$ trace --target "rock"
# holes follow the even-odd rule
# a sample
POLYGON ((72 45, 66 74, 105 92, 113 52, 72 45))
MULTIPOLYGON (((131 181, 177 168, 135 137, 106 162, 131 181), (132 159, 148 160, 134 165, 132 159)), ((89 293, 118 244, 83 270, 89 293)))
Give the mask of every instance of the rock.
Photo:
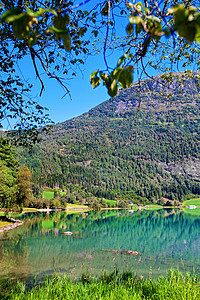
POLYGON ((84 252, 77 255, 78 258, 83 258, 92 259, 92 255, 88 253, 87 252, 87 251, 84 252))
POLYGON ((65 231, 67 232, 63 232, 63 234, 68 235, 72 235, 73 233, 69 231, 65 231))
POLYGON ((19 220, 9 219, 8 217, 8 220, 12 223, 8 225, 1 228, 0 229, 0 233, 1 233, 8 230, 15 229, 15 228, 24 224, 24 222, 19 220))
POLYGON ((103 251, 113 252, 122 253, 120 254, 135 255, 142 255, 142 253, 136 251, 128 250, 123 250, 109 249, 104 249, 103 251))
POLYGON ((128 250, 124 250, 126 251, 121 251, 122 254, 135 255, 141 255, 143 254, 136 251, 128 250))

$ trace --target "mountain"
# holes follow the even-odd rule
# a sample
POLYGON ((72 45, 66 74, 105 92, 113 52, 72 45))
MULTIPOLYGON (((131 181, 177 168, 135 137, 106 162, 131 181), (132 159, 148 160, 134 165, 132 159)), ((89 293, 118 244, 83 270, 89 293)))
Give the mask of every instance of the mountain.
POLYGON ((78 117, 56 125, 52 127, 51 135, 43 136, 43 141, 34 148, 30 155, 26 149, 19 149, 20 163, 29 166, 33 173, 33 181, 41 186, 58 187, 72 191, 77 190, 84 195, 86 194, 113 199, 117 198, 147 200, 154 202, 163 197, 168 199, 181 201, 190 195, 200 195, 200 117, 199 72, 191 72, 187 74, 179 72, 172 75, 163 75, 144 81, 134 83, 131 88, 120 90, 117 96, 99 105, 88 112, 78 117))

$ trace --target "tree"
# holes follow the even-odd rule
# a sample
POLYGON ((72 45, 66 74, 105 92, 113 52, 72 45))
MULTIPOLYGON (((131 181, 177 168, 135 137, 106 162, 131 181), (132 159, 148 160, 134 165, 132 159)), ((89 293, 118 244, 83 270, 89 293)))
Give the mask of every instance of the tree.
POLYGON ((16 201, 16 195, 18 188, 15 182, 16 181, 15 178, 12 173, 12 170, 5 165, 4 165, 2 161, 0 161, 0 208, 3 208, 10 209, 15 205, 16 201))
POLYGON ((12 147, 7 139, 1 138, 0 139, 0 207, 9 209, 15 205, 16 203, 16 195, 18 188, 16 184, 16 173, 18 169, 18 163, 16 159, 16 154, 12 147))
MULTIPOLYGON (((120 87, 125 88, 130 87, 134 78, 133 74, 137 75, 140 90, 140 78, 148 77, 150 70, 170 73, 179 67, 188 68, 195 62, 198 70, 200 65, 199 54, 200 14, 197 1, 180 1, 177 5, 177 1, 161 0, 158 5, 156 1, 146 0, 142 3, 113 0, 103 0, 97 1, 86 0, 78 4, 72 1, 60 1, 56 0, 42 1, 34 0, 25 2, 20 0, 16 1, 0 0, 1 21, 0 28, 0 66, 1 70, 0 85, 0 120, 15 118, 19 119, 12 132, 18 142, 25 140, 27 145, 38 140, 38 127, 43 126, 41 130, 48 130, 44 125, 49 124, 49 119, 44 109, 35 101, 31 99, 32 84, 28 83, 26 78, 16 72, 16 66, 26 56, 30 57, 37 77, 41 84, 40 95, 44 90, 44 82, 42 72, 46 74, 48 78, 56 80, 65 90, 66 94, 70 96, 70 92, 67 87, 65 79, 76 76, 77 67, 86 61, 87 56, 102 51, 105 64, 105 70, 95 70, 91 75, 91 84, 95 88, 102 82, 108 90, 108 94, 112 97, 116 95, 120 87), (119 51, 120 57, 115 67, 110 64, 109 58, 115 50, 119 51), (124 36, 120 27, 124 27, 124 36), (89 9, 84 9, 89 2, 89 9)), ((166 85, 173 79, 170 74, 161 78, 161 84, 166 85)), ((180 89, 182 84, 180 79, 180 89)))
POLYGON ((23 166, 19 171, 16 176, 16 183, 18 187, 17 197, 17 201, 18 205, 22 206, 26 206, 33 197, 31 187, 32 187, 31 178, 31 173, 28 167, 27 166, 23 166))
POLYGON ((18 169, 19 164, 17 160, 16 159, 16 152, 13 148, 8 139, 7 139, 0 137, 0 161, 2 161, 6 167, 10 168, 12 171, 12 175, 15 176, 18 169))

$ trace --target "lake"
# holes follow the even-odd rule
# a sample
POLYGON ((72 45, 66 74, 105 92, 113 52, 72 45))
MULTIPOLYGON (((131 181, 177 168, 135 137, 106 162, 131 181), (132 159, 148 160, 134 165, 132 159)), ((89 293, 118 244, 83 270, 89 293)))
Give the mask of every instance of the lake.
POLYGON ((0 234, 0 278, 15 278, 30 281, 36 276, 37 281, 54 272, 66 273, 73 278, 79 278, 81 273, 90 273, 94 276, 98 276, 104 272, 110 272, 116 269, 120 271, 131 270, 138 276, 157 277, 164 274, 171 268, 178 269, 183 272, 200 272, 200 218, 194 215, 190 215, 175 209, 163 209, 156 211, 147 210, 143 211, 112 210, 96 212, 94 211, 69 214, 65 212, 53 213, 28 213, 19 217, 26 223, 16 229, 0 234), (142 255, 129 255, 122 252, 126 250, 138 251, 142 255), (63 235, 67 230, 75 233, 70 236, 63 235))

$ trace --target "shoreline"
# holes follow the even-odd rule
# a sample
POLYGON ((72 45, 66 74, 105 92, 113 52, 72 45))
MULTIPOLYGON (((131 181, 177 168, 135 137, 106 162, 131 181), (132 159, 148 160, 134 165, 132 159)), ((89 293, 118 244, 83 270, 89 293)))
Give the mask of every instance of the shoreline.
POLYGON ((7 218, 7 221, 11 223, 7 225, 0 228, 0 234, 6 231, 14 229, 18 227, 19 226, 23 225, 24 223, 24 222, 20 220, 16 220, 12 218, 7 218))

